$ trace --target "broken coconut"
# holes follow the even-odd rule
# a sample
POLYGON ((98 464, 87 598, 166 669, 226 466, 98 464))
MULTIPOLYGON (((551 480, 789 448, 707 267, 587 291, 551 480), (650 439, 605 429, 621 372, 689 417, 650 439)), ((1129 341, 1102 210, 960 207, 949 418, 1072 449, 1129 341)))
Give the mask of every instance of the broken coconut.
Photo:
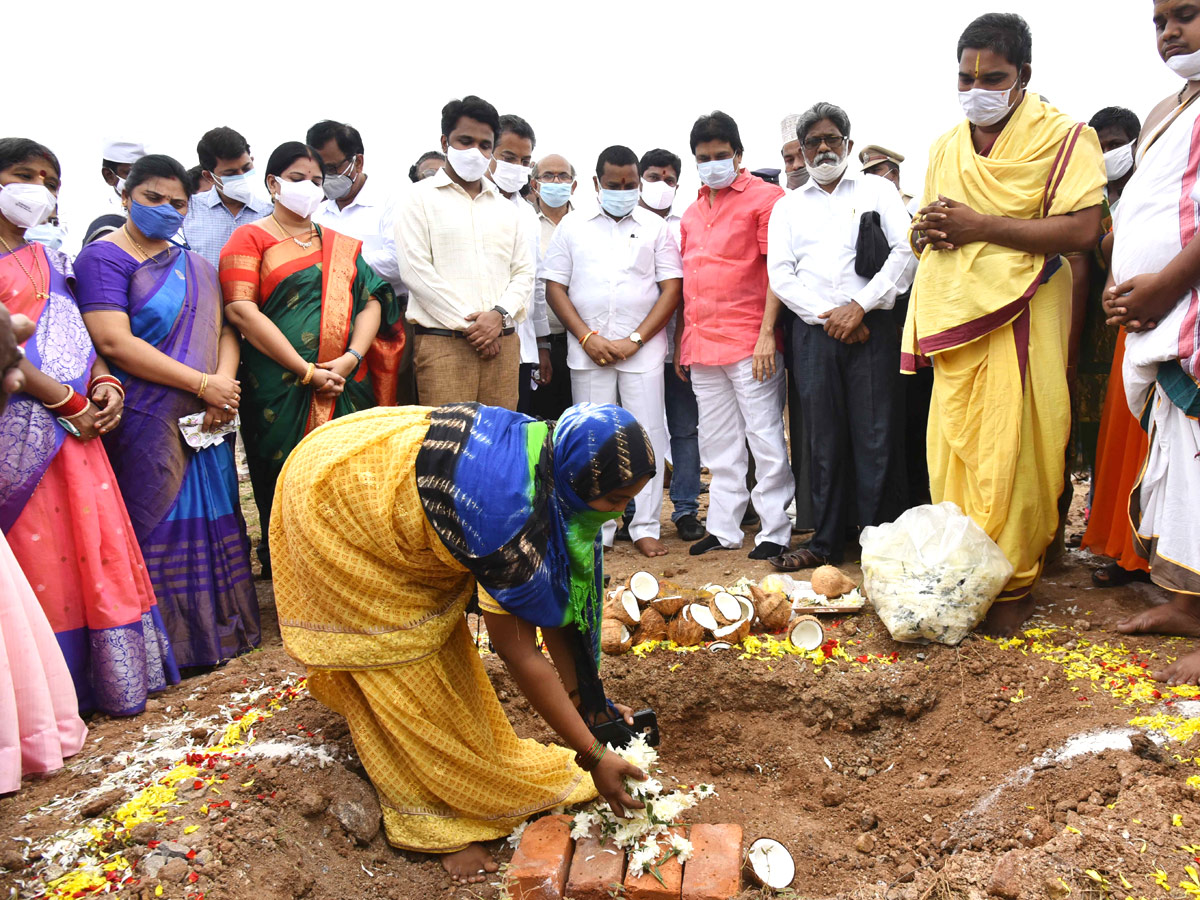
POLYGON ((809 651, 816 650, 824 644, 825 640, 824 630, 820 622, 816 617, 809 615, 797 617, 791 624, 788 633, 789 642, 797 648, 809 651))
POLYGON ((767 593, 757 604, 757 614, 766 630, 772 632, 778 632, 786 629, 791 617, 791 604, 786 595, 779 593, 767 593))
POLYGON ((672 593, 674 594, 660 597, 650 603, 649 608, 658 610, 664 619, 668 619, 678 614, 683 607, 689 602, 682 593, 672 593))
POLYGON ((811 584, 813 592, 829 599, 835 599, 856 588, 857 584, 838 568, 830 565, 824 565, 815 569, 811 577, 811 584))
POLYGON ((667 628, 668 638, 677 645, 687 647, 697 646, 704 642, 705 632, 702 626, 687 618, 680 616, 671 621, 667 628))
POLYGON ((628 626, 635 626, 640 622, 642 611, 636 596, 630 590, 625 590, 613 604, 611 611, 612 616, 628 626))
POLYGON ((689 606, 684 608, 682 615, 699 625, 707 631, 715 631, 721 626, 715 617, 708 605, 703 605, 700 603, 694 603, 689 606))
POLYGON ((744 617, 744 609, 737 597, 725 591, 721 591, 715 594, 707 605, 718 625, 724 626, 738 621, 744 617))
POLYGON ((659 582, 651 573, 643 571, 639 571, 630 576, 628 583, 628 589, 640 603, 644 605, 654 599, 659 593, 659 582))
POLYGON ((634 635, 634 643, 638 644, 649 641, 659 641, 667 639, 667 625, 665 619, 652 605, 642 611, 640 624, 634 635))
POLYGON ((750 619, 742 619, 742 620, 723 626, 712 631, 714 638, 732 643, 739 643, 747 637, 750 631, 750 619))
POLYGON ((608 655, 619 655, 628 651, 633 645, 633 636, 627 625, 617 619, 607 618, 602 621, 601 634, 601 649, 608 655))
POLYGON ((760 838, 751 844, 746 854, 746 867, 752 879, 760 885, 775 890, 782 890, 790 886, 795 876, 795 865, 792 856, 780 842, 767 838, 760 838))

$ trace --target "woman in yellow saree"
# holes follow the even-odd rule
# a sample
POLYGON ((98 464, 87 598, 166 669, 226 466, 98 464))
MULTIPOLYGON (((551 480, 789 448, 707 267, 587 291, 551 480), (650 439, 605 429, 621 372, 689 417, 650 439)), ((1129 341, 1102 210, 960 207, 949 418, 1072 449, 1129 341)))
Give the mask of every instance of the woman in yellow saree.
POLYGON ((317 151, 297 141, 278 146, 268 161, 266 183, 276 202, 273 213, 260 221, 239 226, 220 253, 220 278, 228 319, 244 336, 241 363, 241 427, 264 539, 257 550, 266 576, 271 572, 267 536, 275 483, 285 458, 305 434, 333 418, 377 405, 365 360, 382 325, 392 325, 400 311, 391 286, 375 274, 361 257, 361 242, 313 224, 311 218, 324 196, 320 186, 324 175, 317 151))
POLYGON ((598 673, 602 593, 600 527, 618 515, 654 472, 654 455, 642 427, 621 407, 583 404, 570 408, 557 423, 540 422, 510 411, 471 403, 434 407, 377 408, 334 421, 305 438, 282 468, 271 527, 276 599, 284 645, 290 655, 307 666, 311 694, 346 717, 358 752, 380 798, 388 841, 400 848, 442 854, 444 867, 459 879, 477 881, 497 867, 479 842, 502 837, 537 812, 603 795, 618 814, 641 805, 624 790, 622 778, 644 776, 596 742, 588 726, 629 710, 607 702, 598 673), (463 615, 477 591, 491 642, 529 702, 571 749, 517 739, 489 682, 463 615), (544 657, 534 637, 539 627, 551 659, 544 657))

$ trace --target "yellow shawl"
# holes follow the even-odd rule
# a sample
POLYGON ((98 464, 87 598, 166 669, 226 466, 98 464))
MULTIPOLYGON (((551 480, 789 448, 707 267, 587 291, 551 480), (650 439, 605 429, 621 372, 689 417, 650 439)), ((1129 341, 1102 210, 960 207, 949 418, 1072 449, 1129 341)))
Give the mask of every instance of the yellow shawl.
MULTIPOLYGON (((964 120, 932 146, 922 203, 923 208, 942 196, 965 203, 979 213, 1026 219, 1066 214, 1101 204, 1107 177, 1096 133, 1055 109, 1036 94, 1027 93, 986 157, 974 151, 969 121, 964 120)), ((902 369, 911 373, 922 358, 962 346, 1012 322, 1024 311, 1037 288, 1058 264, 1044 256, 1004 247, 994 243, 975 242, 950 251, 924 250, 912 291, 902 350, 902 369)))

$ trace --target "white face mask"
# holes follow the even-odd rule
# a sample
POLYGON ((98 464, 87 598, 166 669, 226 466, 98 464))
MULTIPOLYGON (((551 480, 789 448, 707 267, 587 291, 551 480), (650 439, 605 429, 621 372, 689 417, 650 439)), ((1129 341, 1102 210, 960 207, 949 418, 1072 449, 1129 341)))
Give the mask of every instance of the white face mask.
POLYGON ((306 219, 310 218, 317 210, 325 198, 324 192, 320 186, 307 179, 295 182, 277 177, 277 192, 275 200, 299 217, 306 219))
POLYGON ((1112 182, 1119 179, 1129 172, 1133 165, 1134 159, 1134 146, 1132 142, 1104 153, 1104 159, 1108 181, 1112 182))
POLYGON ((1010 111, 1013 105, 1010 94, 1021 85, 1019 80, 1008 89, 994 90, 975 88, 957 93, 963 111, 968 120, 978 126, 989 126, 1000 122, 1010 111))
POLYGON ((697 163, 699 176, 703 184, 712 189, 722 189, 729 186, 737 178, 737 167, 733 158, 708 161, 697 163))
POLYGON ((484 175, 488 168, 490 161, 478 148, 474 147, 464 150, 453 147, 447 147, 447 162, 458 176, 464 181, 470 183, 477 181, 484 175))
POLYGON ((641 185, 641 199, 651 208, 657 210, 670 209, 676 194, 676 188, 661 180, 650 182, 642 180, 641 185))
POLYGON ((1190 80, 1200 75, 1200 50, 1189 54, 1178 54, 1166 60, 1166 65, 1178 76, 1190 80))
POLYGON ((356 156, 348 162, 345 171, 337 174, 325 176, 322 185, 323 192, 329 200, 336 201, 345 197, 353 187, 356 175, 349 174, 354 170, 356 156))
POLYGON ((502 190, 508 193, 515 193, 523 189, 528 182, 532 169, 528 167, 511 163, 495 158, 495 169, 491 174, 492 181, 502 190))
POLYGON ((832 183, 841 178, 848 167, 849 159, 849 145, 847 144, 843 154, 836 162, 829 162, 828 157, 835 154, 829 153, 822 154, 820 163, 806 161, 806 168, 811 177, 817 184, 824 185, 832 183))
POLYGON ((256 174, 254 168, 247 172, 223 177, 213 175, 213 180, 220 193, 230 200, 245 205, 249 204, 253 196, 253 181, 256 174))
POLYGON ((118 197, 123 199, 123 197, 125 186, 125 179, 118 177, 115 185, 114 186, 114 190, 118 197))
POLYGON ((15 182, 0 187, 0 213, 11 223, 21 229, 27 229, 39 225, 47 220, 54 209, 57 201, 54 195, 43 185, 15 182))

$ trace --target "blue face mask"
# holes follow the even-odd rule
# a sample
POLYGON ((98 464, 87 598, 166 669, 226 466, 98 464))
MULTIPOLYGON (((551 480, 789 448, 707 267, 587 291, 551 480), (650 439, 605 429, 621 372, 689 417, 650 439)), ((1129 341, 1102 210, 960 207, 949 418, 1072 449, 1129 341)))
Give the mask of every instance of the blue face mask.
POLYGON ((40 243, 50 249, 57 250, 61 249, 65 239, 66 231, 61 226, 47 222, 25 229, 24 236, 27 241, 40 243))
POLYGON ((737 178, 737 171, 734 159, 729 159, 700 162, 697 166, 700 179, 707 187, 718 190, 729 186, 737 178))
POLYGON ((169 239, 179 232, 185 217, 168 203, 155 206, 146 206, 132 199, 129 213, 130 221, 148 238, 158 240, 169 239))
POLYGON ((599 202, 604 211, 617 218, 622 218, 628 215, 637 207, 641 192, 637 189, 627 190, 613 190, 601 188, 599 192, 599 202))
POLYGON ((572 192, 573 184, 538 182, 538 194, 542 203, 552 208, 560 208, 568 202, 572 192))

